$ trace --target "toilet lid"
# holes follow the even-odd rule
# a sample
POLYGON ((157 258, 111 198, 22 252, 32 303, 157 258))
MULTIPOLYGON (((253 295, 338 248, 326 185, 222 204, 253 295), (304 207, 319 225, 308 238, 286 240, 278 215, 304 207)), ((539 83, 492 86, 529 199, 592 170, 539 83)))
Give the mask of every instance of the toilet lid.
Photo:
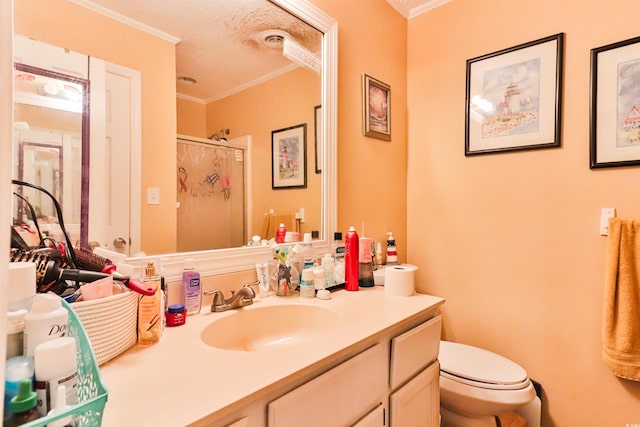
POLYGON ((448 377, 454 376, 466 380, 492 385, 505 386, 509 388, 524 384, 528 379, 526 371, 519 365, 508 359, 495 353, 479 348, 463 344, 445 341, 441 341, 439 354, 440 370, 449 374, 448 377))

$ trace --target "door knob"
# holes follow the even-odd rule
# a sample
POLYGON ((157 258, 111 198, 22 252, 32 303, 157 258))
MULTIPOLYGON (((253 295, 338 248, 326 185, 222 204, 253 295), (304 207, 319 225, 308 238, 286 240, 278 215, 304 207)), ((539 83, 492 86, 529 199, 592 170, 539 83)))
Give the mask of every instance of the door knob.
POLYGON ((114 247, 118 249, 122 249, 126 247, 127 243, 125 239, 120 237, 115 239, 114 239, 113 243, 114 247))

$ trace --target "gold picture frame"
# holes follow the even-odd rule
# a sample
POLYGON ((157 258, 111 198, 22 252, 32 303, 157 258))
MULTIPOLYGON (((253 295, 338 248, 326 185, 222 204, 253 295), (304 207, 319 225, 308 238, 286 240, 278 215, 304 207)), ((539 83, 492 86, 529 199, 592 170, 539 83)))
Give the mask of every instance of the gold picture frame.
POLYGON ((366 74, 363 74, 362 78, 363 96, 363 135, 387 141, 391 141, 391 121, 390 102, 391 86, 366 74))

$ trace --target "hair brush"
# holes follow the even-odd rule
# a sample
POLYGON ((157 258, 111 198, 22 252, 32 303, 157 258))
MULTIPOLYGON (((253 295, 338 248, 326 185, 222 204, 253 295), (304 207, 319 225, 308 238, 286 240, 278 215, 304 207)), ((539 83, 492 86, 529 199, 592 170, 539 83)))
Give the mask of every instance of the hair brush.
POLYGON ((143 295, 154 295, 156 290, 136 280, 117 272, 116 267, 110 260, 94 253, 88 249, 80 247, 76 247, 75 250, 76 262, 80 268, 112 275, 114 279, 122 281, 128 288, 143 295))
POLYGON ((92 271, 65 268, 62 257, 59 251, 49 248, 36 249, 36 250, 25 251, 13 249, 11 253, 10 262, 32 262, 36 264, 36 292, 43 293, 51 291, 59 295, 63 294, 67 289, 66 280, 78 282, 92 282, 109 276, 108 274, 92 271))

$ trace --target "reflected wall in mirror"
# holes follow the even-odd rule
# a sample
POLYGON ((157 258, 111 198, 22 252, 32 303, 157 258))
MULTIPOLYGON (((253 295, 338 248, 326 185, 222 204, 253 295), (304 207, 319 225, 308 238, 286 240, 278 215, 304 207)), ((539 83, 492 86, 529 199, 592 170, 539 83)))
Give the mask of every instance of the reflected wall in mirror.
MULTIPOLYGON (((260 234, 266 214, 271 208, 277 213, 305 212, 301 231, 319 230, 323 239, 333 230, 327 231, 327 201, 321 196, 329 190, 325 182, 335 183, 332 178, 310 172, 308 189, 273 192, 270 187, 270 131, 299 123, 307 123, 309 147, 314 147, 314 106, 335 101, 328 96, 329 86, 322 84, 327 77, 327 69, 315 70, 312 61, 293 61, 268 45, 280 42, 278 30, 291 34, 300 46, 321 62, 325 63, 322 33, 298 20, 291 25, 290 15, 268 0, 219 1, 202 1, 166 21, 180 21, 201 17, 203 22, 186 21, 180 28, 188 33, 168 37, 174 27, 162 28, 162 10, 169 1, 158 1, 151 8, 146 1, 99 0, 90 9, 85 1, 52 0, 45 2, 15 0, 15 33, 135 70, 141 74, 140 123, 132 126, 131 133, 137 133, 142 143, 138 146, 132 145, 131 175, 139 175, 138 187, 132 186, 131 207, 120 209, 126 213, 137 211, 140 240, 131 244, 148 254, 172 253, 178 249, 177 215, 176 204, 179 188, 176 133, 205 138, 223 128, 230 128, 231 137, 251 134, 254 151, 250 173, 253 210, 246 229, 260 234), (134 13, 136 22, 150 22, 155 31, 113 19, 134 13), (215 55, 213 45, 244 46, 245 52, 232 51, 215 55), (186 69, 187 59, 195 52, 198 59, 207 59, 207 64, 186 69), (187 87, 175 77, 183 77, 189 72, 201 83, 187 87), (160 190, 159 204, 148 204, 148 188, 160 190), (264 20, 267 8, 277 10, 278 18, 264 20), (276 61, 276 66, 265 75, 261 65, 276 61), (189 44, 202 33, 207 45, 189 44), (210 92, 196 92, 200 85, 215 88, 210 92), (108 7, 117 10, 119 15, 104 16, 108 7), (213 28, 227 33, 206 34, 213 28), (264 34, 267 29, 277 30, 275 34, 264 34), (235 79, 220 76, 222 70, 235 79), (262 78, 249 72, 262 71, 262 78), (259 55, 266 55, 273 59, 268 61, 259 55), (222 37, 236 42, 227 44, 222 37), (135 150, 140 154, 137 164, 135 150), (65 22, 58 26, 51 22, 65 22)), ((294 1, 275 1, 298 12, 308 13, 308 5, 294 1)), ((105 181, 101 190, 92 189, 97 180, 92 169, 90 198, 99 197, 111 183, 105 181)), ((107 126, 94 118, 93 100, 91 126, 107 126)), ((124 215, 135 229, 136 215, 124 215)), ((316 153, 310 148, 308 164, 312 164, 316 153)))

